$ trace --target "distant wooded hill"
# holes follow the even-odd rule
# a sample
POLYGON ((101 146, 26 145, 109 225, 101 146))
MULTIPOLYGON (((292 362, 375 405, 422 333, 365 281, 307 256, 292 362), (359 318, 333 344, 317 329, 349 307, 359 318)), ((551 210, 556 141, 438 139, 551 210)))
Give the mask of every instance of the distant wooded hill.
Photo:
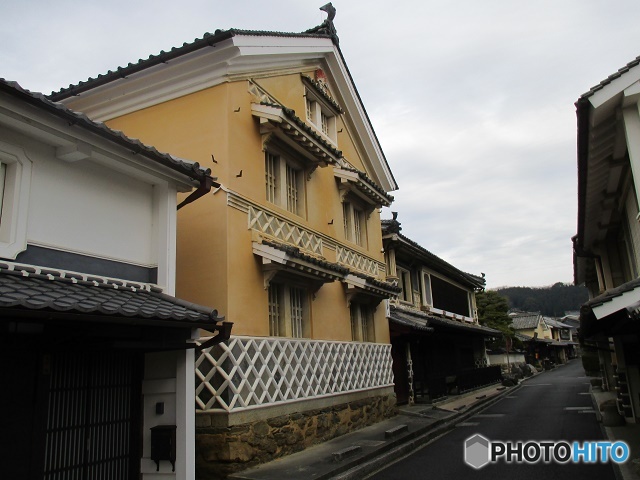
POLYGON ((496 289, 499 294, 507 298, 509 303, 510 308, 531 312, 539 312, 544 316, 560 317, 564 315, 566 311, 578 311, 581 305, 588 300, 588 293, 585 287, 572 285, 559 282, 549 287, 534 288, 530 287, 504 287, 496 289))

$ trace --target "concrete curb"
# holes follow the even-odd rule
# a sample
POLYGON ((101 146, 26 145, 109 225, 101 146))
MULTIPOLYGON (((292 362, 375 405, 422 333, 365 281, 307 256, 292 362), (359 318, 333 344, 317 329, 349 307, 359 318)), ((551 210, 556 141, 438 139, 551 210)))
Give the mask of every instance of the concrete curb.
POLYGON ((349 480, 360 479, 418 450, 436 438, 450 431, 458 424, 496 403, 508 394, 518 390, 521 386, 521 381, 517 386, 509 387, 502 392, 489 398, 483 399, 474 404, 467 410, 452 414, 452 416, 439 420, 432 424, 403 437, 393 444, 389 450, 380 455, 372 451, 371 458, 361 457, 323 476, 315 478, 318 480, 330 479, 349 480))

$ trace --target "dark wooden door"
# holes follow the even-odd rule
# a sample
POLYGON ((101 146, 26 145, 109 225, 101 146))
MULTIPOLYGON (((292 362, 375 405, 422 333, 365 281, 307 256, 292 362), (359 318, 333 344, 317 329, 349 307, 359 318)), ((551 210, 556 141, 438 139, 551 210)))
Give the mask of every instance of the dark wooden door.
POLYGON ((71 352, 51 354, 50 377, 44 455, 44 480, 83 480, 132 479, 139 476, 139 447, 140 373, 141 358, 136 354, 116 352, 71 352))
POLYGON ((394 390, 396 394, 397 404, 406 404, 409 399, 408 376, 406 358, 406 342, 397 338, 391 340, 394 381, 394 390))

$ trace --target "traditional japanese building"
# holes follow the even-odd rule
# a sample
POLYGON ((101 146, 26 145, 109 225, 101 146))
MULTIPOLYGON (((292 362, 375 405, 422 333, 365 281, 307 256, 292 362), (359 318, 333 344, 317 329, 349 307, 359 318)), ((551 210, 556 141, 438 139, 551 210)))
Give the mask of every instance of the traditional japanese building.
POLYGON ((223 323, 217 311, 175 297, 176 192, 204 191, 216 183, 208 171, 193 163, 159 151, 12 83, 0 79, 0 349, 2 394, 0 398, 0 445, 2 449, 2 477, 9 479, 113 479, 194 478, 195 468, 195 424, 194 351, 200 328, 216 333, 210 344, 229 338, 231 324, 223 323))
POLYGON ((392 347, 396 395, 400 403, 423 401, 431 402, 446 395, 472 390, 501 380, 500 366, 488 366, 484 339, 502 336, 499 331, 478 324, 475 293, 484 289, 485 281, 483 277, 465 273, 435 255, 401 233, 401 227, 394 213, 393 220, 382 220, 382 228, 388 280, 397 282, 401 289, 399 295, 391 302, 388 316, 392 347))
POLYGON ((638 319, 640 300, 640 233, 638 200, 640 196, 640 56, 581 96, 576 103, 578 132, 578 206, 577 233, 573 238, 575 284, 586 284, 591 299, 582 306, 580 314, 580 335, 587 345, 596 346, 599 355, 604 387, 618 393, 618 409, 628 422, 637 422, 640 417, 640 323, 638 319))
POLYGON ((302 33, 232 30, 219 30, 187 44, 57 92, 51 98, 156 147, 195 160, 211 169, 220 186, 178 214, 177 293, 194 302, 212 304, 235 323, 233 338, 197 358, 196 378, 199 470, 206 475, 219 475, 294 451, 376 421, 392 413, 395 403, 389 332, 383 300, 394 297, 400 289, 386 279, 379 208, 390 205, 397 186, 340 49, 331 11, 325 23, 302 33))

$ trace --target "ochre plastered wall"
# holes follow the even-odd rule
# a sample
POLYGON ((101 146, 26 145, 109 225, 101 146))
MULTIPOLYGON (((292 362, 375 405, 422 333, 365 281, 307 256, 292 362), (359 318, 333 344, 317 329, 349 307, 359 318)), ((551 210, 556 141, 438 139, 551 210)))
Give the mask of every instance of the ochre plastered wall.
MULTIPOLYGON (((376 208, 367 220, 367 245, 363 247, 345 241, 342 225, 342 205, 332 166, 317 168, 305 184, 306 212, 300 217, 266 201, 264 182, 264 155, 258 120, 252 115, 251 104, 256 100, 249 92, 249 80, 241 80, 223 84, 109 121, 109 126, 176 156, 195 161, 212 170, 212 174, 225 188, 270 211, 296 222, 305 228, 330 237, 356 251, 383 262, 380 216, 376 208)), ((261 259, 252 253, 252 237, 246 213, 227 205, 227 192, 221 190, 203 197, 181 209, 178 214, 177 269, 177 295, 190 301, 215 307, 233 323, 233 335, 269 336, 267 297, 263 279, 261 259)), ((312 339, 351 341, 350 316, 344 288, 341 282, 332 282, 321 287, 314 297, 310 295, 312 339)), ((300 119, 305 117, 304 83, 298 73, 276 77, 256 79, 256 83, 288 108, 293 108, 300 119)), ((338 149, 342 150, 348 161, 361 170, 367 170, 360 156, 358 146, 349 141, 348 129, 343 119, 338 119, 338 149)), ((374 317, 376 341, 382 343, 390 342, 384 306, 382 302, 377 308, 374 317)), ((327 261, 336 262, 335 251, 325 247, 324 253, 327 261)))

